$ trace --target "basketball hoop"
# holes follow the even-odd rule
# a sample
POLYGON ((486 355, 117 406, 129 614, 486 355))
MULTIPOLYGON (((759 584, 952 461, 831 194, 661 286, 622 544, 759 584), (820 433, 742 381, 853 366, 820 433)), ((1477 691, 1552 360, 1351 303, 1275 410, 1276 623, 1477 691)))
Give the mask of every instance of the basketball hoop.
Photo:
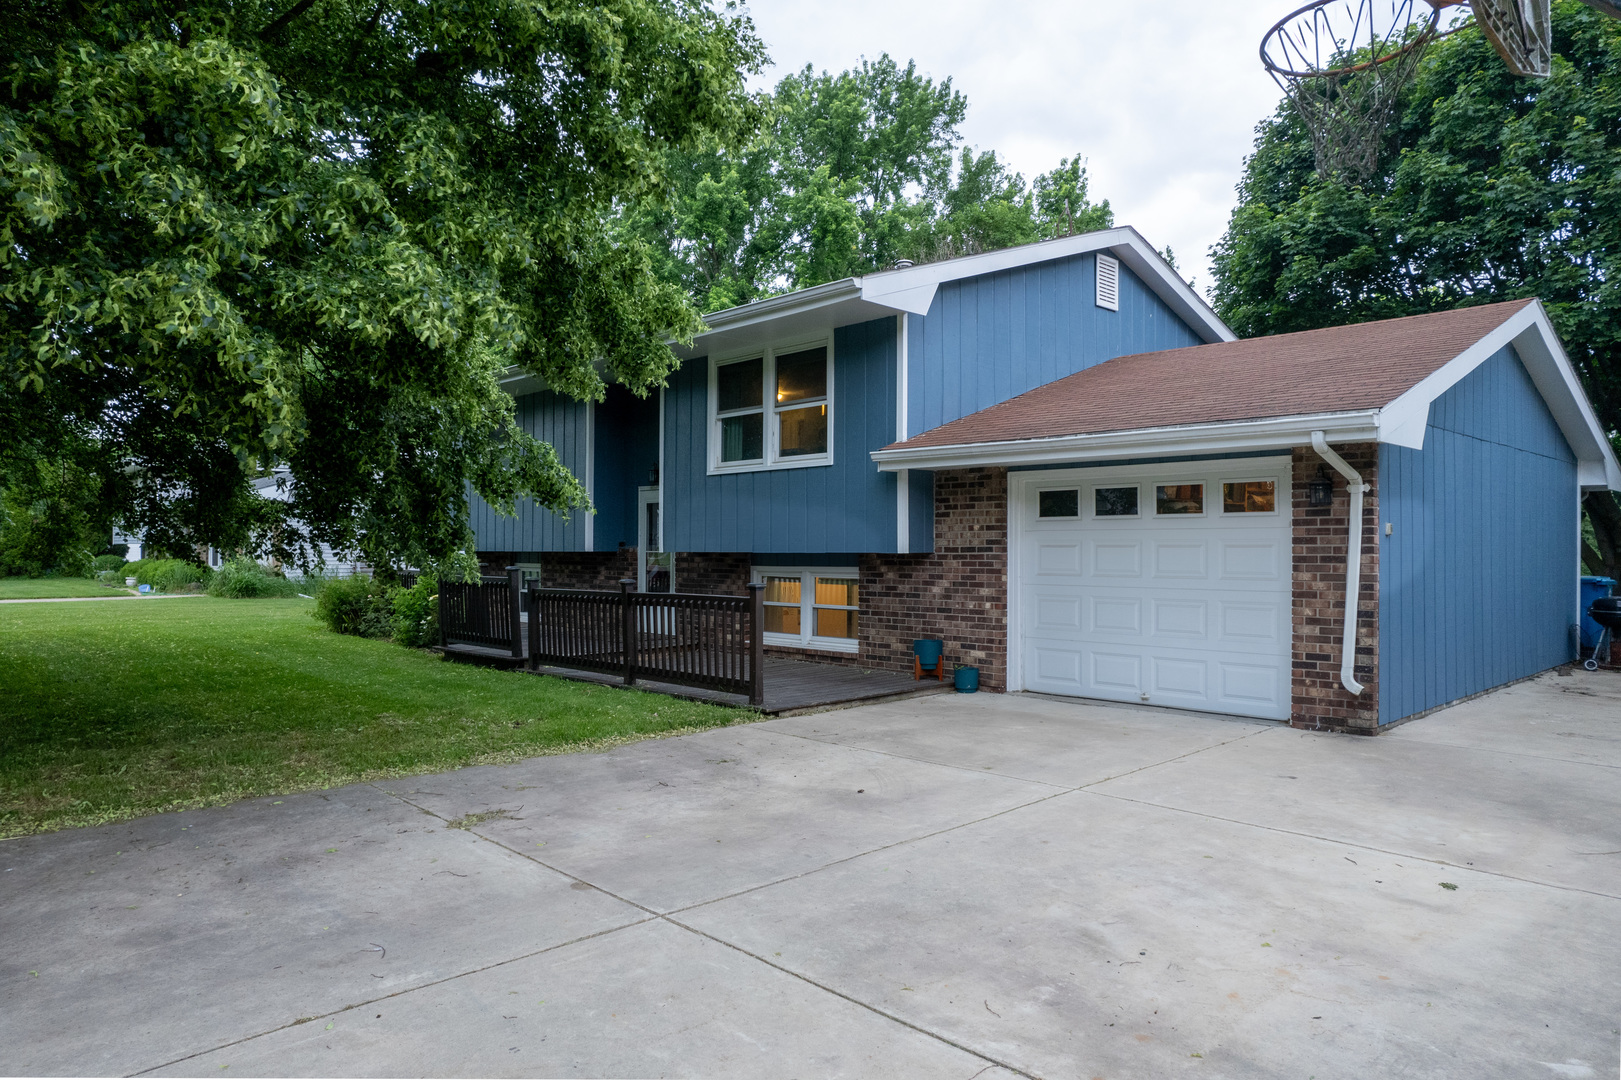
POLYGON ((1290 100, 1312 136, 1318 173, 1326 178, 1338 174, 1360 184, 1374 176, 1384 133, 1402 88, 1411 79, 1426 48, 1441 34, 1441 9, 1456 2, 1432 4, 1429 0, 1314 0, 1275 23, 1263 40, 1260 51, 1263 64, 1290 100))

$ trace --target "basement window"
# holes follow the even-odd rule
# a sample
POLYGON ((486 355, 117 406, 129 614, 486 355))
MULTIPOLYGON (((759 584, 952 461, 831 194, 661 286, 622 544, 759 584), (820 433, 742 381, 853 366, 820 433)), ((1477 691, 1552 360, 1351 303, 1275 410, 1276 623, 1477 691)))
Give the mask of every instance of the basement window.
POLYGON ((859 571, 855 568, 785 568, 755 567, 752 580, 764 583, 764 642, 769 645, 854 653, 859 650, 859 571))

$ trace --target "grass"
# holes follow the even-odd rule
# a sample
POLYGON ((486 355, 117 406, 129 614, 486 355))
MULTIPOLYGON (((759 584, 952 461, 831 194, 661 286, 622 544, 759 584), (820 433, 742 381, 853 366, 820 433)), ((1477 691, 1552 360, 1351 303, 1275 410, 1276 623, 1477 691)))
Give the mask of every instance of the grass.
POLYGON ((755 718, 757 714, 645 693, 457 664, 394 644, 332 634, 314 622, 308 600, 230 600, 206 597, 175 603, 6 605, 0 608, 0 838, 278 794, 564 752, 601 749, 639 739, 699 730, 755 718))
POLYGON ((0 599, 25 599, 79 597, 98 597, 130 594, 131 590, 121 587, 108 587, 88 579, 65 577, 46 578, 0 577, 0 599))

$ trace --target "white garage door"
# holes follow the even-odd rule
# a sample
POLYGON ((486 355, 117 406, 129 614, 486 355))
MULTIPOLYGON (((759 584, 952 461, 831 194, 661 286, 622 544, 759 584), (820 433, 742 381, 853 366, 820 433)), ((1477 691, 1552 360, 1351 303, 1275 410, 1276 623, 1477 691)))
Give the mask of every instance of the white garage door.
POLYGON ((1013 474, 1013 495, 1017 647, 1024 689, 1286 720, 1290 712, 1291 655, 1291 533, 1288 458, 1267 458, 1013 474))

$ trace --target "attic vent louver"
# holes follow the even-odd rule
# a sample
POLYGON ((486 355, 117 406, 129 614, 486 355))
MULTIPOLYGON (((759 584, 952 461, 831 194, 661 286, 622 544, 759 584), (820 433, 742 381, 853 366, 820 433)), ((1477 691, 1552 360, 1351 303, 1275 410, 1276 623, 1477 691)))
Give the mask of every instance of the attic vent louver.
POLYGON ((1114 258, 1100 253, 1096 258, 1096 306, 1115 311, 1119 311, 1119 262, 1114 258))

